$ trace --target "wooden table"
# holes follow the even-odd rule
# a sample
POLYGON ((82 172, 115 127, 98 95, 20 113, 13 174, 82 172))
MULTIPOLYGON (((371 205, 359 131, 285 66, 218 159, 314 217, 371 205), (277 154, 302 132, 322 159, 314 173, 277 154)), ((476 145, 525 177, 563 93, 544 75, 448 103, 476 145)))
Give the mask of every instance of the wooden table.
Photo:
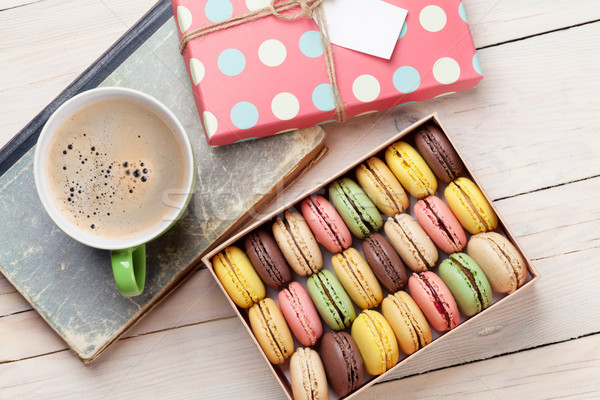
MULTIPOLYGON (((424 398, 442 396, 453 398, 600 398, 600 264, 600 74, 600 3, 596 0, 565 1, 464 0, 485 78, 480 86, 473 90, 399 108, 386 126, 378 113, 344 125, 327 125, 329 155, 283 196, 288 199, 344 162, 361 156, 393 133, 393 122, 417 118, 436 110, 471 167, 543 277, 532 288, 490 312, 444 348, 419 353, 401 374, 413 375, 373 386, 362 398, 424 398)), ((9 283, 0 276, 0 399, 81 398, 283 398, 282 392, 206 269, 198 272, 90 366, 84 366, 9 283)), ((0 147, 12 138, 19 130, 153 5, 153 0, 5 0, 0 3, 0 147)))

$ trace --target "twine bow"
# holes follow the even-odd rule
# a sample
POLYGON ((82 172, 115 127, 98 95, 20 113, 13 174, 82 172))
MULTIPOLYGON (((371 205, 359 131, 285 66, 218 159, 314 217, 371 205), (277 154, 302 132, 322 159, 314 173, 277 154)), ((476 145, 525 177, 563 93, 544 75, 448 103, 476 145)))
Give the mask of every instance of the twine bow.
POLYGON ((345 121, 345 109, 343 103, 339 94, 331 45, 329 38, 327 25, 324 12, 322 6, 322 0, 289 0, 285 1, 271 0, 269 6, 267 7, 236 16, 226 20, 199 28, 189 32, 182 36, 179 47, 180 53, 183 54, 188 42, 202 36, 269 16, 274 16, 283 20, 294 20, 300 18, 314 18, 320 33, 326 69, 330 84, 332 88, 334 102, 337 120, 341 122, 345 121), (299 10, 295 13, 285 13, 296 8, 299 10))

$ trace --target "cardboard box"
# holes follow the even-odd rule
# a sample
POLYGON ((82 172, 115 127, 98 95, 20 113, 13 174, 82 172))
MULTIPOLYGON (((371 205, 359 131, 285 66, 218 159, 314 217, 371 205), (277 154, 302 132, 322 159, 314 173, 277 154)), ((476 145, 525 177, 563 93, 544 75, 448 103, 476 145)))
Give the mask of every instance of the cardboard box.
MULTIPOLYGON (((187 44, 183 55, 197 106, 209 144, 217 146, 304 128, 336 120, 332 90, 326 70, 320 36, 316 23, 308 18, 289 20, 270 16, 220 30, 192 40, 187 44)), ((390 109, 400 104, 419 101, 476 87, 483 77, 461 0, 436 0, 435 5, 409 0, 385 0, 391 4, 408 10, 407 17, 390 60, 332 45, 338 89, 348 118, 374 111, 390 109)), ((269 0, 171 0, 180 39, 185 33, 269 6, 269 0)))
MULTIPOLYGON (((204 257, 203 261, 223 291, 261 353, 286 394, 292 400, 292 393, 289 378, 289 360, 281 366, 272 365, 267 359, 255 338, 250 328, 247 311, 236 306, 227 294, 217 278, 212 267, 211 261, 214 256, 225 248, 234 244, 243 249, 243 238, 253 230, 264 225, 267 231, 271 231, 271 225, 276 217, 291 207, 296 207, 303 197, 284 205, 264 220, 256 222, 237 234, 217 245, 215 249, 204 257)), ((412 142, 412 134, 416 128, 428 122, 434 122, 445 132, 437 114, 433 114, 415 123, 399 133, 366 156, 343 169, 329 180, 318 187, 314 193, 322 194, 327 197, 325 190, 331 181, 345 175, 355 180, 354 170, 356 166, 371 156, 377 156, 385 160, 383 155, 388 146, 400 140, 412 142)), ((499 294, 494 292, 493 302, 489 307, 473 317, 467 318, 461 314, 461 323, 457 328, 441 334, 432 329, 433 341, 427 347, 437 346, 447 335, 460 335, 464 327, 485 313, 492 313, 498 304, 530 287, 539 277, 538 273, 525 255, 528 271, 528 275, 526 283, 510 295, 499 294)), ((359 389, 345 398, 351 399, 355 394, 363 391, 373 384, 391 375, 410 359, 413 355, 403 357, 403 353, 397 365, 385 373, 377 377, 371 377, 365 372, 365 380, 359 389)), ((496 231, 504 234, 523 255, 522 250, 496 209, 490 201, 490 203, 498 215, 499 225, 496 231)), ((489 197, 469 169, 465 165, 465 175, 473 180, 480 188, 489 202, 489 197)), ((329 253, 321 246, 323 252, 324 268, 332 270, 329 253)), ((277 291, 267 287, 267 296, 276 300, 277 291)), ((294 279, 304 284, 307 278, 294 275, 294 279)), ((440 251, 440 256, 436 266, 445 258, 444 253, 440 251)), ((410 197, 411 202, 410 213, 417 199, 410 197)), ((443 192, 444 184, 438 181, 441 186, 437 191, 439 193, 443 192)), ((355 238, 353 246, 360 251, 360 246, 355 245, 359 240, 355 238)), ((330 390, 330 398, 336 399, 338 397, 330 390)), ((382 288, 384 292, 384 299, 388 292, 382 288)), ((324 329, 328 330, 327 326, 323 324, 324 329)), ((296 346, 302 346, 296 341, 296 346)), ((387 216, 382 215, 385 221, 387 216)), ((357 307, 357 316, 360 311, 357 307)), ((468 239, 470 234, 466 231, 468 239)), ((380 311, 381 307, 375 309, 380 311)), ((456 150, 460 157, 460 152, 456 150)), ((421 350, 413 354, 418 354, 421 350)), ((314 347, 318 349, 318 345, 314 347)))

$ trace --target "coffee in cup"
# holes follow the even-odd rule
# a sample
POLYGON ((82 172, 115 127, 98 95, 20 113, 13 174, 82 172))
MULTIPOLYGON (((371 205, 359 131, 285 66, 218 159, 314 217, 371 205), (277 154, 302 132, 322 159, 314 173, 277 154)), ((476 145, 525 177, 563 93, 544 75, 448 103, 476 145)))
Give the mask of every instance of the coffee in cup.
POLYGON ((167 108, 151 97, 129 89, 117 88, 102 88, 82 93, 62 105, 49 120, 39 138, 35 159, 36 185, 44 206, 55 223, 68 234, 77 240, 93 247, 112 250, 113 268, 117 285, 123 294, 129 296, 141 293, 145 274, 145 243, 166 231, 181 214, 191 196, 194 172, 191 145, 181 125, 167 108))

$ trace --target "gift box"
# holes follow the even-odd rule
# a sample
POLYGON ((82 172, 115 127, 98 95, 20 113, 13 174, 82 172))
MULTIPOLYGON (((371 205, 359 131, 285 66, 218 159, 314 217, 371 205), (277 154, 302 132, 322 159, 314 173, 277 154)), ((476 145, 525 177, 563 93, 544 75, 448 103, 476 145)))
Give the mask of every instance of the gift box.
MULTIPOLYGON (((217 146, 294 130, 336 120, 334 93, 326 68, 320 30, 311 18, 285 19, 270 15, 263 18, 216 30, 188 42, 182 54, 190 76, 195 100, 209 144, 217 146)), ((432 0, 424 3, 407 0, 386 0, 391 4, 409 10, 392 55, 388 60, 331 44, 339 99, 343 102, 346 118, 392 108, 401 104, 418 101, 472 88, 483 78, 462 3, 458 0, 432 0)), ((171 0, 180 38, 194 30, 268 7, 269 0, 171 0)))

